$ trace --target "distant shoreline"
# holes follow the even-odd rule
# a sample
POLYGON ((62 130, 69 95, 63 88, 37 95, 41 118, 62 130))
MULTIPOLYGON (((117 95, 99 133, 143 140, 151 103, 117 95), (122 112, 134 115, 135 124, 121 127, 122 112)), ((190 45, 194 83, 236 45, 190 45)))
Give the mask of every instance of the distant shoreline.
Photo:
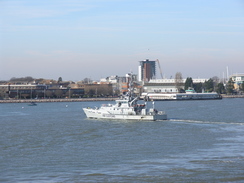
POLYGON ((81 102, 98 101, 113 101, 117 99, 118 98, 71 98, 69 99, 14 99, 0 100, 0 103, 29 103, 33 102, 37 103, 54 102, 81 102))
MULTIPOLYGON (((29 103, 33 102, 38 103, 57 102, 84 102, 101 101, 114 101, 118 99, 119 98, 69 98, 67 99, 10 99, 0 100, 0 103, 29 103)), ((223 99, 224 98, 244 98, 244 95, 221 95, 223 99)))

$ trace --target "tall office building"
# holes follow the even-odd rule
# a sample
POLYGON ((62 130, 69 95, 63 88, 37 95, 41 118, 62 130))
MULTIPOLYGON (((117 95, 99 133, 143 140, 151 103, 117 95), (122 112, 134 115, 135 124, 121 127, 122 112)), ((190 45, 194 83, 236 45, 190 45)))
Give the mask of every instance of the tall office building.
POLYGON ((143 61, 139 61, 138 74, 138 81, 149 81, 151 79, 155 79, 156 75, 156 61, 149 61, 149 59, 147 59, 143 61))

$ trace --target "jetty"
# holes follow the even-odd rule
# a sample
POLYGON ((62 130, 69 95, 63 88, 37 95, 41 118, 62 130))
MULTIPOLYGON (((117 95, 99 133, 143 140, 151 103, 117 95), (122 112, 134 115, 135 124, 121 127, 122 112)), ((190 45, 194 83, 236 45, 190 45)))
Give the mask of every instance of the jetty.
POLYGON ((244 95, 228 95, 222 94, 220 95, 224 98, 244 98, 244 95))

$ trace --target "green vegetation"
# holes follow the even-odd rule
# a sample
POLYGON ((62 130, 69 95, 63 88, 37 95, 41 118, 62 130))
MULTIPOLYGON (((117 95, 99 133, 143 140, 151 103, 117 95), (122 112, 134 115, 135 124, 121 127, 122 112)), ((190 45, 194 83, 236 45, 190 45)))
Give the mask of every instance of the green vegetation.
POLYGON ((203 84, 201 83, 193 83, 193 79, 190 77, 189 76, 186 80, 184 88, 186 90, 190 89, 188 88, 193 88, 197 93, 201 93, 203 88, 203 84))
POLYGON ((216 92, 220 94, 225 94, 226 92, 226 90, 223 83, 218 83, 217 85, 216 92))
POLYGON ((194 89, 197 93, 201 93, 202 92, 203 84, 201 83, 195 83, 197 84, 193 84, 194 89))
POLYGON ((240 86, 240 89, 243 93, 244 91, 244 81, 240 86))
MULTIPOLYGON (((190 77, 187 78, 185 82, 184 89, 187 90, 190 88, 192 88, 198 93, 202 92, 203 88, 205 92, 216 92, 220 94, 226 94, 230 95, 238 93, 237 92, 235 89, 234 85, 234 81, 230 78, 227 84, 225 86, 224 83, 219 81, 219 78, 215 76, 216 77, 213 77, 203 83, 193 83, 193 79, 190 77)), ((240 91, 244 92, 244 81, 243 83, 239 85, 239 91, 240 91)))
POLYGON ((234 90, 234 83, 232 79, 230 78, 227 84, 226 85, 226 93, 230 95, 231 94, 233 94, 234 90))
POLYGON ((61 83, 63 81, 61 76, 60 78, 59 76, 58 81, 58 83, 61 83))
POLYGON ((209 80, 204 83, 204 87, 206 92, 213 92, 214 90, 214 84, 213 79, 210 78, 209 80))
POLYGON ((193 85, 193 81, 191 77, 187 77, 186 82, 185 80, 185 85, 184 89, 187 90, 190 88, 194 88, 195 89, 193 85))

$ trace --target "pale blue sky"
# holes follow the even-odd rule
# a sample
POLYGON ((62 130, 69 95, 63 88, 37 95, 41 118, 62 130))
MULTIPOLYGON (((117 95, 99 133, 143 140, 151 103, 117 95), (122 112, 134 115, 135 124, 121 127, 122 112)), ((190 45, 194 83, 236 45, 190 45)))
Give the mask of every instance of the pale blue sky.
MULTIPOLYGON (((57 79, 61 76, 65 80, 83 80, 86 76, 96 80, 112 75, 122 76, 131 71, 137 75, 139 61, 148 58, 152 60, 159 59, 163 73, 168 79, 177 72, 181 72, 184 78, 189 77, 209 78, 213 76, 223 77, 223 73, 229 66, 229 73, 244 73, 244 0, 121 0, 15 0, 0 0, 0 80, 9 79, 13 77, 20 77, 31 76, 35 78, 41 78, 57 79)), ((158 78, 160 77, 158 70, 158 78)))

